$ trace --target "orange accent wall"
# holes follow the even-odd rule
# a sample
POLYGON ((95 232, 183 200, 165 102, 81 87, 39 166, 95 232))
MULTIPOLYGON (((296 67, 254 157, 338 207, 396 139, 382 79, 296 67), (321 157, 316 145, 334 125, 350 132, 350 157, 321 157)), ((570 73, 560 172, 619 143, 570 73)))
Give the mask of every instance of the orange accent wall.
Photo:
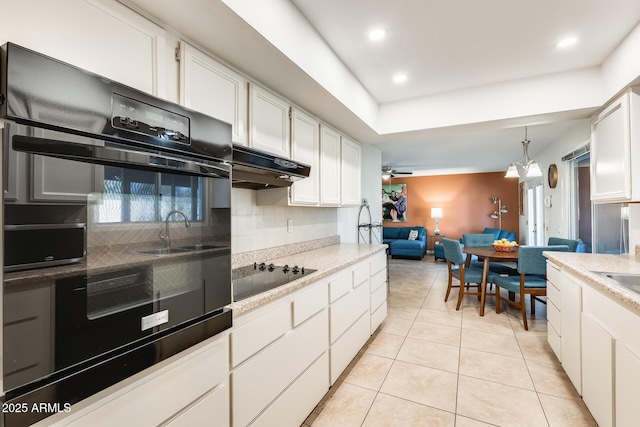
POLYGON ((425 226, 429 234, 433 234, 435 227, 435 219, 431 218, 431 207, 439 207, 443 209, 443 217, 439 219, 439 227, 441 235, 458 240, 464 233, 479 233, 486 227, 498 228, 498 219, 493 219, 489 216, 499 208, 492 202, 492 197, 499 197, 508 210, 502 217, 502 229, 514 231, 519 235, 519 214, 518 179, 504 179, 504 172, 413 177, 395 177, 388 181, 383 181, 382 185, 407 184, 407 222, 383 222, 384 227, 420 225, 425 226))

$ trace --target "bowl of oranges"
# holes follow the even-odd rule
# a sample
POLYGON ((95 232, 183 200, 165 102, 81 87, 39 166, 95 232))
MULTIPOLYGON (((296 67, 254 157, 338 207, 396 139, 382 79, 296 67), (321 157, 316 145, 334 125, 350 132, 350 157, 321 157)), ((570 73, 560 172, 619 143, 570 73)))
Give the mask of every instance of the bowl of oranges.
POLYGON ((499 240, 495 240, 493 244, 492 245, 495 251, 506 252, 514 252, 518 246, 517 242, 515 241, 510 241, 505 238, 499 240))

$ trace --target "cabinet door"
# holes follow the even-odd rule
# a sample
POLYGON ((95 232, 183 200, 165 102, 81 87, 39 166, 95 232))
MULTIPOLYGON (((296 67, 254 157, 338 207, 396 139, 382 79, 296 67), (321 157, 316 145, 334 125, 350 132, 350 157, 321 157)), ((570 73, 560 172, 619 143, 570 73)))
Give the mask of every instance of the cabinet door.
MULTIPOLYGON (((85 203, 90 193, 101 190, 103 185, 103 167, 87 163, 37 155, 31 155, 30 178, 31 185, 30 196, 30 202, 80 202, 85 203)), ((98 144, 102 142, 79 137, 65 135, 64 139, 72 142, 93 143, 98 144)), ((36 137, 47 138, 51 131, 36 129, 36 137)), ((50 137, 56 139, 57 132, 50 137)))
POLYGON ((581 302, 582 296, 580 283, 567 274, 562 274, 561 285, 561 317, 562 333, 561 344, 562 364, 564 369, 574 385, 579 394, 582 394, 582 380, 581 329, 581 316, 582 306, 581 302))
POLYGON ((582 385, 583 399, 596 421, 600 427, 611 427, 613 423, 613 349, 614 341, 612 337, 590 317, 583 313, 582 318, 582 385))
POLYGON ((185 106, 226 122, 232 124, 232 141, 246 146, 247 81, 244 77, 185 43, 181 43, 180 102, 185 106))
POLYGON ((250 143, 251 147, 288 158, 290 157, 289 137, 290 131, 290 126, 289 115, 290 105, 283 99, 257 85, 250 83, 250 100, 249 104, 250 118, 250 143))
POLYGON ((43 2, 39 0, 26 0, 18 2, 3 2, 2 6, 3 15, 13 17, 4 21, 0 30, 1 42, 10 41, 138 89, 164 98, 166 94, 166 42, 164 30, 116 1, 108 0, 58 0, 54 2, 43 2))
POLYGON ((341 165, 340 155, 341 143, 340 136, 338 132, 324 125, 321 125, 320 142, 320 203, 324 206, 339 206, 341 201, 340 192, 341 182, 340 169, 341 165))
POLYGON ((615 353, 615 387, 616 395, 615 411, 616 427, 634 427, 638 425, 637 397, 640 395, 640 359, 630 352, 631 351, 619 342, 616 342, 615 353))
POLYGON ((341 202, 342 206, 360 206, 361 200, 361 148, 359 144, 343 135, 341 141, 341 202))
POLYGON ((631 199, 631 162, 630 157, 631 151, 630 118, 630 92, 615 101, 593 120, 591 136, 591 201, 625 201, 631 199))
POLYGON ((310 177, 297 181, 291 186, 291 200, 293 204, 317 205, 319 202, 319 162, 320 143, 319 132, 320 126, 318 121, 310 116, 294 108, 292 111, 291 126, 291 159, 307 164, 311 166, 310 177))

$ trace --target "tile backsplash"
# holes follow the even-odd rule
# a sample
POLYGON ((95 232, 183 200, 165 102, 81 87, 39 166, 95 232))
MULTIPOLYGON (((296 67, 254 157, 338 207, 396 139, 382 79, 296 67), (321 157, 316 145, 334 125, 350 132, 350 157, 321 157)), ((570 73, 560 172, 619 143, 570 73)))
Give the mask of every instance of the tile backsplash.
POLYGON ((256 190, 241 189, 233 188, 232 193, 231 213, 232 217, 232 254, 259 250, 272 247, 335 236, 337 232, 337 208, 299 207, 256 206, 256 190), (291 221, 291 231, 288 231, 288 221, 291 221))

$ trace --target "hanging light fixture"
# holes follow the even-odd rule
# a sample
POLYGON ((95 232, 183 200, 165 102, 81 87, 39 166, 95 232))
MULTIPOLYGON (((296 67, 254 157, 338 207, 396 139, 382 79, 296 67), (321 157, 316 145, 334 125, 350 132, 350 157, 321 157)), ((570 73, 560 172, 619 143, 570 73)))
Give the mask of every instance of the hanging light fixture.
POLYGON ((527 127, 525 127, 525 137, 523 142, 522 140, 524 156, 520 161, 511 163, 506 172, 505 178, 512 178, 525 177, 529 178, 534 177, 539 177, 543 175, 541 170, 537 162, 529 158, 528 149, 530 142, 527 138, 527 127))

